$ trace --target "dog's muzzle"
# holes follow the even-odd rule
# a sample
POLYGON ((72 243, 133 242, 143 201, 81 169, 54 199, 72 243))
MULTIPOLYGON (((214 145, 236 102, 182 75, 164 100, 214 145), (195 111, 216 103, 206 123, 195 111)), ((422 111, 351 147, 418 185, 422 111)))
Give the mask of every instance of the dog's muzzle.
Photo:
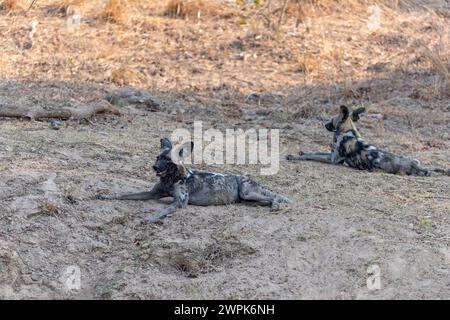
POLYGON ((156 176, 160 177, 164 176, 167 170, 160 170, 160 168, 156 166, 153 166, 153 170, 155 171, 156 175, 156 176))

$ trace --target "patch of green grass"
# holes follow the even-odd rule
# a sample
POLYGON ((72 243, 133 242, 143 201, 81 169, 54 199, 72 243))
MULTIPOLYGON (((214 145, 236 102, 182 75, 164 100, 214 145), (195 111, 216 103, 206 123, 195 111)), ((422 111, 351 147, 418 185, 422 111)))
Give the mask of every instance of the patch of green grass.
POLYGON ((111 279, 101 278, 95 285, 95 291, 97 296, 103 299, 109 299, 112 297, 112 293, 115 291, 120 291, 125 285, 124 283, 120 283, 117 279, 111 279))
POLYGON ((197 296, 199 292, 198 288, 191 284, 190 284, 183 286, 183 290, 186 295, 186 296, 191 297, 197 296))
POLYGON ((429 218, 422 218, 418 220, 418 226, 423 229, 431 229, 433 226, 433 221, 429 218))

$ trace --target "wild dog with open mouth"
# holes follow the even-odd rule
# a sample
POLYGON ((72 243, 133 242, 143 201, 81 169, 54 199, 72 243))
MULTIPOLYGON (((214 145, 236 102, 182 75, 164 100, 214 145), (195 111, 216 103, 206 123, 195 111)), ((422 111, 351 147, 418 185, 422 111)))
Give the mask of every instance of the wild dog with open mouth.
POLYGON ((256 182, 246 176, 230 175, 225 175, 218 173, 191 170, 191 169, 184 166, 180 160, 190 155, 193 148, 193 142, 183 145, 178 149, 172 151, 172 144, 169 139, 165 138, 160 140, 161 144, 161 149, 160 153, 157 157, 153 168, 160 180, 153 188, 149 191, 119 195, 97 195, 96 198, 103 200, 139 200, 158 199, 166 197, 173 197, 173 203, 168 207, 153 215, 146 218, 144 222, 150 223, 158 220, 174 212, 179 208, 183 208, 190 204, 202 206, 217 205, 223 205, 245 201, 252 201, 264 205, 270 205, 272 210, 280 210, 283 203, 290 203, 289 199, 268 190, 256 182))
POLYGON ((326 129, 334 133, 333 143, 331 145, 331 153, 302 153, 298 156, 288 155, 286 160, 309 160, 335 164, 341 164, 346 163, 348 166, 362 170, 368 170, 379 169, 388 173, 396 174, 401 173, 409 175, 424 176, 429 176, 431 170, 421 166, 418 160, 402 156, 392 154, 367 143, 363 140, 357 130, 354 122, 358 121, 365 108, 359 108, 350 113, 348 106, 341 106, 339 115, 333 118, 325 124, 326 129))

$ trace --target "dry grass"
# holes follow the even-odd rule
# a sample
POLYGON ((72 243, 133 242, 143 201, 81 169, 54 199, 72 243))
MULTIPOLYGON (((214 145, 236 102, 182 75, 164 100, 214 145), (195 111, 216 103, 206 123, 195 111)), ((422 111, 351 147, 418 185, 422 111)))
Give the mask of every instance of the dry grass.
POLYGON ((168 264, 174 268, 178 272, 183 274, 188 277, 196 277, 201 273, 207 273, 217 271, 224 267, 228 267, 235 259, 253 255, 257 252, 254 248, 239 241, 234 236, 221 234, 218 238, 215 237, 213 242, 208 245, 204 248, 195 248, 195 250, 189 250, 177 248, 168 254, 167 260, 168 264))
POLYGON ((118 23, 123 23, 127 15, 125 11, 126 9, 124 5, 122 0, 108 0, 104 8, 103 12, 101 12, 100 17, 105 20, 109 22, 118 23))
POLYGON ((318 68, 317 62, 318 62, 316 58, 310 53, 303 53, 298 55, 297 59, 299 71, 308 74, 312 72, 318 68))
POLYGON ((53 7, 52 5, 54 13, 55 12, 59 12, 63 14, 64 15, 70 15, 74 13, 74 8, 82 7, 86 2, 86 0, 60 0, 58 3, 57 1, 53 7))
POLYGON ((61 209, 56 205, 53 203, 49 201, 42 201, 39 206, 39 213, 45 215, 52 216, 56 216, 60 214, 61 213, 61 209))
MULTIPOLYGON (((134 0, 84 1, 80 0, 64 1, 40 0, 25 17, 13 14, 3 15, 0 25, 9 26, 0 41, 3 51, 0 60, 0 72, 8 79, 38 78, 42 80, 84 81, 107 82, 122 85, 133 85, 159 90, 209 90, 216 87, 225 87, 245 93, 283 90, 305 84, 338 86, 346 98, 361 97, 352 87, 365 79, 387 76, 392 72, 431 69, 448 82, 447 63, 450 51, 442 50, 433 58, 427 50, 422 59, 412 45, 416 40, 422 41, 427 48, 435 48, 439 39, 448 39, 449 18, 429 10, 405 4, 410 2, 402 1, 399 9, 395 9, 397 1, 371 1, 356 0, 347 2, 326 0, 320 1, 263 1, 259 5, 243 6, 230 1, 170 0, 148 1, 134 0), (65 7, 78 6, 82 16, 81 25, 73 31, 65 28, 67 18, 62 15, 49 16, 45 8, 56 5, 65 7), (381 11, 381 26, 376 30, 368 30, 368 4, 377 4, 381 11), (30 20, 40 22, 33 36, 32 47, 26 46, 29 39, 30 20), (283 7, 287 11, 281 16, 283 7)), ((421 79, 417 79, 423 90, 430 85, 421 79)))
POLYGON ((202 0, 169 0, 166 6, 164 14, 166 15, 174 17, 191 18, 195 18, 199 19, 203 17, 213 17, 217 16, 228 17, 232 16, 236 12, 231 10, 216 0, 210 0, 206 1, 202 0))
POLYGON ((126 66, 123 66, 116 69, 111 72, 110 81, 120 86, 129 85, 135 85, 139 83, 139 79, 138 75, 135 70, 131 68, 126 66))
POLYGON ((437 85, 444 91, 447 91, 450 87, 450 61, 448 57, 443 56, 443 54, 436 50, 432 50, 428 47, 426 45, 422 44, 425 57, 431 62, 437 72, 440 76, 440 84, 437 85))
POLYGON ((3 10, 7 12, 22 11, 25 9, 26 9, 26 1, 22 0, 2 0, 4 1, 0 1, 0 10, 3 10))

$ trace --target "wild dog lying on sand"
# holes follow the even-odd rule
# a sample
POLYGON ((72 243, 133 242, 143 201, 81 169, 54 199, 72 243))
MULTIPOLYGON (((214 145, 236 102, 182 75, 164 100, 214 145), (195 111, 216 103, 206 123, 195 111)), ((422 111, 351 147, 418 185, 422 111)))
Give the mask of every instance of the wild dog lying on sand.
POLYGON ((331 145, 331 153, 302 153, 298 156, 288 155, 286 160, 308 160, 317 161, 334 164, 341 164, 346 163, 348 166, 362 170, 368 170, 379 169, 386 172, 395 174, 400 173, 419 176, 429 176, 432 170, 437 171, 441 169, 428 169, 421 166, 418 160, 392 154, 367 143, 363 140, 357 130, 354 122, 358 121, 361 113, 365 112, 365 108, 359 108, 350 113, 348 106, 341 106, 339 115, 338 115, 325 124, 326 129, 334 133, 333 143, 331 145))
POLYGON ((178 159, 184 158, 190 155, 193 147, 193 142, 185 144, 178 149, 172 151, 172 144, 168 138, 161 139, 161 149, 160 153, 157 157, 153 168, 160 180, 150 191, 119 195, 97 195, 97 199, 106 200, 139 200, 158 199, 166 197, 173 197, 174 199, 171 205, 157 213, 146 218, 144 222, 150 223, 158 220, 174 212, 179 208, 183 208, 190 204, 202 206, 231 204, 242 201, 253 201, 263 205, 270 205, 272 210, 280 210, 282 204, 291 202, 286 197, 279 195, 268 190, 256 182, 245 176, 229 175, 225 175, 218 173, 195 171, 185 167, 178 159))

